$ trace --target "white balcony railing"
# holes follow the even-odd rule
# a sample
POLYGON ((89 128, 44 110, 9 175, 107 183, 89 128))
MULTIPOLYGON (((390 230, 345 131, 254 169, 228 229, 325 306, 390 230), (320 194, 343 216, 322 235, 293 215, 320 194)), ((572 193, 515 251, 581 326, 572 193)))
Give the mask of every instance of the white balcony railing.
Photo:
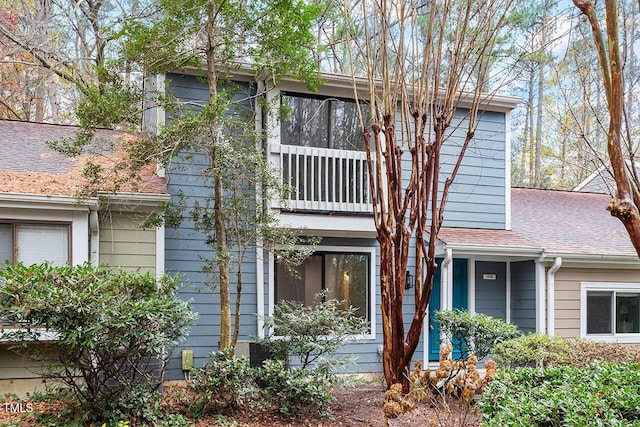
POLYGON ((365 152, 286 145, 280 145, 272 148, 272 153, 278 153, 283 182, 288 182, 292 190, 290 198, 281 202, 280 207, 292 210, 323 211, 351 213, 365 213, 372 212, 366 157, 365 152))

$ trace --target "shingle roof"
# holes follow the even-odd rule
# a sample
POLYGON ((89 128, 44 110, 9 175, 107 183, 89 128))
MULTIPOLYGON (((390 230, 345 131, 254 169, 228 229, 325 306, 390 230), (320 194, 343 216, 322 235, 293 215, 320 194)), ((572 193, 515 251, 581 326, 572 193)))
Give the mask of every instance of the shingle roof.
POLYGON ((540 250, 553 254, 567 254, 585 256, 613 256, 636 257, 636 253, 621 222, 609 214, 605 208, 611 199, 609 195, 564 191, 517 188, 511 188, 511 213, 512 227, 511 231, 442 228, 439 239, 448 245, 469 246, 497 246, 535 250, 540 250))
MULTIPOLYGON (((0 192, 25 194, 75 196, 85 181, 81 174, 88 158, 95 159, 98 157, 85 155, 72 158, 58 152, 48 146, 46 142, 73 137, 78 128, 73 126, 6 120, 0 120, 0 192)), ((112 147, 128 143, 132 137, 129 133, 114 130, 98 129, 94 141, 101 150, 99 157, 103 163, 118 156, 112 147)), ((166 181, 155 174, 155 166, 151 165, 139 171, 139 179, 135 186, 125 186, 120 190, 148 194, 166 194, 166 181)), ((106 186, 97 190, 111 191, 106 186)))

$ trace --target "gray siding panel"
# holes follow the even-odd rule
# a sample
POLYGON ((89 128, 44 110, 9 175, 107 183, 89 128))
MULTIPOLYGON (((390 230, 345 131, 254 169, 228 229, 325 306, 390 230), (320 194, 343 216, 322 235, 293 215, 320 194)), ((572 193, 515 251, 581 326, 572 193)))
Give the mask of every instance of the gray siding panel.
MULTIPOLYGON (((505 141, 506 117, 504 113, 486 112, 481 115, 474 139, 470 143, 457 176, 451 190, 446 208, 444 226, 495 229, 504 229, 506 221, 506 197, 505 188, 506 176, 505 141)), ((454 132, 443 148, 442 155, 441 180, 445 179, 450 175, 466 132, 465 121, 454 132)), ((467 111, 461 111, 456 114, 456 119, 463 118, 467 111)))
POLYGON ((476 312, 486 314, 506 321, 506 264, 503 262, 494 262, 476 261, 475 287, 476 293, 475 308, 476 312), (496 280, 487 280, 483 279, 483 274, 496 274, 496 280))
POLYGON ((535 284, 535 265, 533 261, 511 262, 511 322, 519 327, 520 330, 526 333, 531 333, 536 331, 536 318, 535 307, 536 303, 535 284))
MULTIPOLYGON (((194 366, 201 366, 206 362, 208 354, 217 349, 219 340, 220 308, 220 301, 216 285, 216 278, 209 273, 202 272, 203 259, 211 258, 213 254, 201 232, 194 230, 193 224, 186 219, 178 229, 166 229, 165 256, 165 265, 168 273, 179 274, 186 287, 180 291, 180 298, 192 301, 192 308, 199 316, 197 323, 193 326, 187 339, 174 350, 174 357, 167 366, 167 379, 182 379, 183 375, 180 368, 180 354, 182 349, 190 349, 194 351, 194 366)), ((169 181, 169 191, 174 202, 178 201, 177 195, 182 193, 189 206, 197 201, 203 203, 211 190, 203 178, 203 171, 208 165, 207 157, 200 154, 185 154, 181 158, 175 159, 167 170, 169 181)), ((257 335, 256 276, 255 249, 250 248, 242 265, 243 279, 243 287, 240 328, 240 339, 247 340, 257 335)), ((184 101, 196 101, 208 98, 207 86, 193 77, 169 75, 168 82, 175 96, 184 101)), ((235 303, 235 275, 231 274, 232 310, 235 303)), ((250 109, 248 102, 245 108, 250 109)))

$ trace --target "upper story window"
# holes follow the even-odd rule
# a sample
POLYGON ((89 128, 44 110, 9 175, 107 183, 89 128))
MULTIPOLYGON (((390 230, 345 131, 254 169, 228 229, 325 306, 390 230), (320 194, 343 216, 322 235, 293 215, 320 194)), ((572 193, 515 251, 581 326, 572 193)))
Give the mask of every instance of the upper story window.
POLYGON ((592 337, 596 336, 600 339, 607 337, 624 340, 631 339, 635 342, 640 340, 640 284, 616 283, 582 283, 582 296, 583 308, 582 312, 583 336, 592 337), (631 338, 632 333, 635 337, 631 338))
POLYGON ((70 224, 35 223, 21 222, 0 222, 0 263, 4 264, 7 261, 14 263, 22 262, 26 265, 36 264, 48 261, 55 265, 62 265, 70 263, 70 224))
MULTIPOLYGON (((335 98, 327 98, 288 93, 283 93, 282 98, 283 105, 289 108, 290 112, 281 125, 281 142, 285 145, 315 147, 332 149, 365 151, 364 142, 355 101, 335 98)), ((362 104, 362 112, 367 121, 369 110, 367 105, 362 104)))

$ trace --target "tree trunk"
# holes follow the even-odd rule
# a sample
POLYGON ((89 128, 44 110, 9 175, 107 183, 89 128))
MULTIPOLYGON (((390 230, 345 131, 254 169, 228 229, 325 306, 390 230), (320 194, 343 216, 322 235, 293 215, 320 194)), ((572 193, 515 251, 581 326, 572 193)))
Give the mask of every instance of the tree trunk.
MULTIPOLYGON (((217 255, 216 259, 219 278, 220 312, 220 337, 218 345, 220 351, 227 348, 231 345, 231 326, 229 260, 226 233, 224 222, 223 203, 224 191, 221 180, 217 175, 219 161, 216 154, 219 135, 219 126, 215 117, 210 124, 211 140, 211 146, 209 152, 214 179, 213 185, 214 213, 214 226, 217 255)), ((217 36, 214 22, 216 14, 214 4, 209 4, 208 17, 206 26, 207 36, 206 56, 209 98, 209 104, 215 104, 218 99, 216 54, 215 49, 217 36)))
POLYGON ((544 75, 545 62, 544 55, 546 44, 547 20, 547 2, 545 1, 543 6, 543 10, 541 26, 541 34, 540 47, 541 57, 538 62, 537 101, 538 101, 536 123, 535 152, 534 188, 541 188, 542 178, 541 158, 542 156, 542 137, 544 94, 544 75))
POLYGON ((611 214, 621 220, 639 257, 640 257, 640 213, 636 202, 638 198, 634 196, 626 164, 626 160, 622 150, 622 127, 624 112, 624 85, 618 37, 618 15, 617 4, 616 0, 610 0, 605 3, 607 43, 605 43, 593 5, 590 1, 580 0, 573 0, 574 4, 586 15, 590 23, 599 58, 610 118, 607 140, 607 148, 617 189, 615 196, 607 207, 611 214))

